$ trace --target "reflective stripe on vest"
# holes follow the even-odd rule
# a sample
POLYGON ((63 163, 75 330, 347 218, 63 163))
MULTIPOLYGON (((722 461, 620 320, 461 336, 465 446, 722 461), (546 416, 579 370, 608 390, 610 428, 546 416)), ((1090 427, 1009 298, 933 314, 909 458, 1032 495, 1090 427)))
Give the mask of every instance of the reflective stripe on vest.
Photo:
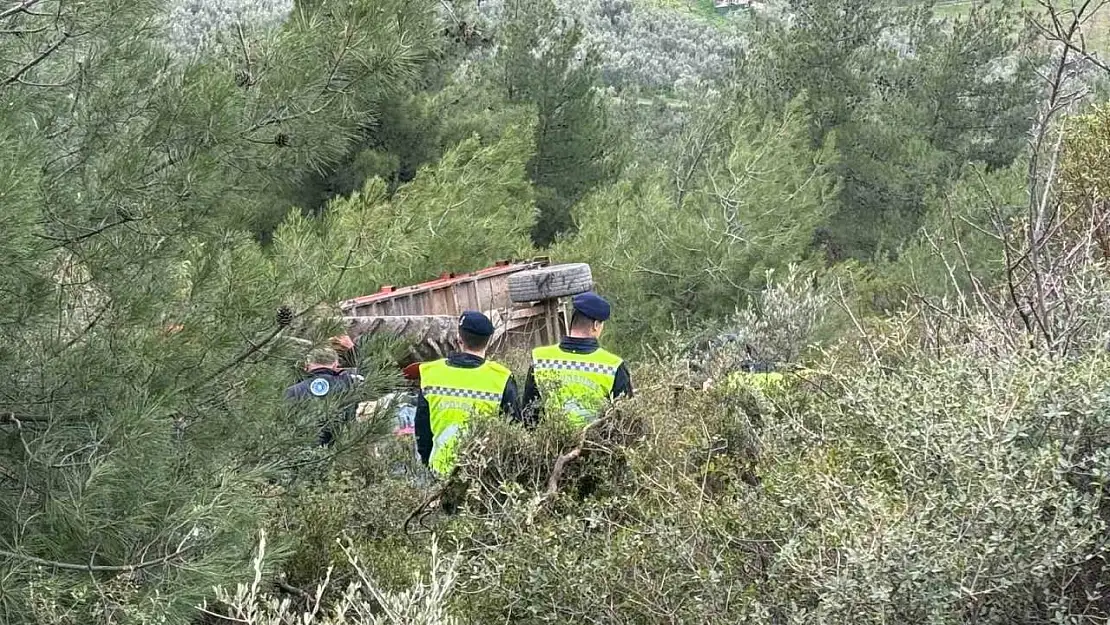
POLYGON ((422 393, 428 404, 433 443, 429 466, 440 475, 447 475, 454 466, 456 440, 465 430, 470 419, 477 414, 495 414, 499 408, 503 392, 511 372, 500 364, 488 361, 475 368, 454 367, 441 360, 420 364, 420 380, 422 393))
POLYGON ((533 376, 540 394, 545 410, 559 410, 575 425, 581 427, 597 419, 604 403, 609 397, 614 386, 616 373, 623 361, 620 357, 601 349, 585 354, 564 351, 557 345, 535 348, 532 353, 533 376))

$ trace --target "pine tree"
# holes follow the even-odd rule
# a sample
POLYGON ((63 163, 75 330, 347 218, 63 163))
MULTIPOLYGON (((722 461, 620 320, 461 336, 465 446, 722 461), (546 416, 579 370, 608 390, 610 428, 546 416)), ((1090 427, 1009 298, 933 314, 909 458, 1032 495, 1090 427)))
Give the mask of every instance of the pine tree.
POLYGON ((303 305, 327 297, 333 289, 342 299, 376 291, 384 284, 410 284, 433 278, 445 272, 462 272, 474 270, 505 258, 525 256, 531 250, 528 234, 535 221, 535 208, 525 166, 533 151, 531 118, 516 118, 490 146, 482 146, 475 136, 450 149, 438 163, 424 167, 414 180, 391 193, 382 179, 369 180, 359 192, 331 201, 320 221, 293 214, 275 231, 271 256, 275 275, 293 278, 286 290, 307 295, 303 305), (352 266, 336 284, 328 281, 331 267, 352 266))
MULTIPOLYGON (((288 330, 275 319, 280 306, 297 299, 246 230, 275 210, 291 182, 339 157, 381 96, 414 75, 435 33, 434 5, 393 0, 323 1, 297 7, 279 28, 236 22, 213 52, 183 53, 170 36, 173 26, 161 3, 141 0, 29 0, 0 9, 0 234, 0 367, 0 563, 0 621, 8 623, 187 622, 210 585, 225 581, 248 560, 255 530, 271 505, 265 478, 315 435, 312 423, 288 422, 280 400, 295 353, 281 339, 288 330)), ((311 309, 297 306, 295 323, 312 325, 311 309)))
POLYGON ((743 65, 743 104, 764 111, 780 110, 803 93, 812 119, 812 135, 815 146, 834 133, 839 153, 840 207, 826 230, 835 244, 849 254, 869 259, 877 252, 893 252, 911 237, 924 219, 928 197, 960 177, 960 170, 967 162, 981 160, 995 168, 1008 166, 1019 153, 1030 125, 1037 86, 1035 59, 1030 56, 1029 33, 1021 29, 1014 7, 1008 2, 973 8, 969 15, 954 21, 938 19, 931 5, 859 0, 789 0, 785 4, 792 21, 767 23, 759 42, 743 65))
POLYGON ((538 118, 536 129, 536 153, 529 164, 530 177, 536 187, 540 218, 532 235, 536 243, 544 246, 572 226, 570 207, 598 185, 612 180, 619 171, 619 151, 614 128, 609 124, 609 114, 600 91, 597 50, 583 42, 582 26, 577 22, 560 16, 551 0, 511 0, 506 3, 500 35, 501 50, 497 60, 508 101, 527 103, 535 107, 538 118))
POLYGON ((836 157, 832 143, 820 150, 810 149, 809 120, 797 101, 783 115, 763 118, 742 111, 713 110, 708 117, 716 123, 690 148, 698 157, 675 187, 672 171, 665 167, 644 168, 595 193, 575 208, 578 233, 553 248, 556 258, 589 258, 597 282, 622 315, 614 315, 609 336, 630 351, 699 320, 725 317, 765 286, 767 272, 808 259, 813 230, 828 216, 836 193, 833 178, 836 157))

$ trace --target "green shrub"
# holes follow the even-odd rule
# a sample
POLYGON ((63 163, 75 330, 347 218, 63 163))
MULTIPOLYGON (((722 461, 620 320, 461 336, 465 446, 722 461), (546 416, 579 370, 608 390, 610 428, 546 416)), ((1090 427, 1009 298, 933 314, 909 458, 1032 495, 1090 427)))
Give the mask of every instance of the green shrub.
MULTIPOLYGON (((939 355, 907 342, 918 331, 912 323, 889 321, 877 353, 907 351, 897 366, 877 366, 869 349, 849 359, 850 342, 829 351, 823 378, 756 391, 743 377, 709 389, 673 389, 667 367, 643 367, 636 399, 620 402, 603 422, 582 435, 550 422, 531 432, 498 421, 477 424, 464 444, 457 479, 469 487, 455 515, 432 513, 422 521, 461 556, 450 612, 462 622, 747 623, 1096 623, 1110 615, 1104 594, 1109 508, 1103 496, 1110 465, 1110 359, 1098 354, 1066 361, 1027 351, 985 354, 971 344, 950 346, 939 355), (577 448, 587 451, 551 480, 558 458, 577 448)), ((396 491, 405 479, 385 476, 373 488, 382 495, 378 529, 359 531, 347 523, 374 579, 391 579, 395 590, 404 587, 401 571, 419 562, 427 534, 414 533, 412 546, 380 527, 399 527, 410 511, 396 493, 409 492, 406 503, 418 502, 417 489, 396 491)))
POLYGON ((358 452, 346 454, 346 461, 335 467, 321 480, 310 482, 297 482, 284 493, 284 502, 271 525, 277 535, 292 538, 295 548, 283 569, 289 583, 297 587, 308 588, 319 582, 329 567, 336 566, 331 579, 341 588, 354 579, 355 572, 337 539, 347 534, 359 537, 354 551, 362 560, 374 563, 375 573, 384 585, 391 587, 406 584, 414 567, 425 558, 415 551, 401 531, 400 520, 424 498, 420 477, 423 472, 414 458, 411 438, 392 438, 365 445, 358 452))

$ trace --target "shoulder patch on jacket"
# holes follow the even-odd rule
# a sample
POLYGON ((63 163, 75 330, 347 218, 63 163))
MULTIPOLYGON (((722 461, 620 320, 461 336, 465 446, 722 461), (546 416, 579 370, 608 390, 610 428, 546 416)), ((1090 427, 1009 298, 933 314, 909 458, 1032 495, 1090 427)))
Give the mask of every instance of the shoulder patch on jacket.
POLYGON ((312 380, 309 385, 309 390, 312 395, 317 397, 321 397, 327 394, 330 389, 330 384, 326 378, 319 377, 312 380))

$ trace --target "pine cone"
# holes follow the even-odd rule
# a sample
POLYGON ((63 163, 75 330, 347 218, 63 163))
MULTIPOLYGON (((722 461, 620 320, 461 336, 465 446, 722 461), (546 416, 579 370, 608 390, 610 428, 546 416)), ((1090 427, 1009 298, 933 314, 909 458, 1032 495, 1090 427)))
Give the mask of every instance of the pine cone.
POLYGON ((277 323, 280 327, 287 327, 294 321, 294 311, 289 307, 284 305, 278 308, 276 319, 277 323))
POLYGON ((249 87, 253 84, 253 79, 250 73, 245 70, 240 70, 236 73, 235 80, 235 85, 242 88, 249 87))
POLYGON ((289 137, 284 133, 278 133, 274 139, 274 143, 279 147, 287 147, 289 144, 289 137))

